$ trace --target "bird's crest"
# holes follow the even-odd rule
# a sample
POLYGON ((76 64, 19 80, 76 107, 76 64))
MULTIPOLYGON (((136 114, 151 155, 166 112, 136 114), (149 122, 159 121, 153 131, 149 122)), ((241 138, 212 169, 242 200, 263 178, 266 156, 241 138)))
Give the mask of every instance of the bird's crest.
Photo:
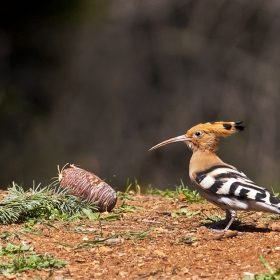
POLYGON ((226 122, 221 121, 217 122, 210 122, 199 124, 193 127, 187 131, 186 135, 189 136, 195 135, 196 132, 202 131, 205 133, 212 133, 219 137, 227 137, 239 131, 244 131, 245 127, 240 120, 240 122, 226 122))

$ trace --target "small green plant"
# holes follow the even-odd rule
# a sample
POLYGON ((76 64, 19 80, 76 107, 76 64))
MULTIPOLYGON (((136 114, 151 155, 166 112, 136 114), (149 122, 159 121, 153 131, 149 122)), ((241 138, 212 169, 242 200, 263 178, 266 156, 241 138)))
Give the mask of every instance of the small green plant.
POLYGON ((3 275, 7 276, 12 273, 20 273, 24 271, 31 270, 36 270, 47 269, 58 268, 62 267, 66 265, 65 261, 59 260, 54 259, 53 257, 48 255, 44 256, 40 255, 26 256, 20 252, 17 256, 13 257, 12 261, 10 262, 0 262, 0 273, 5 274, 3 275))
POLYGON ((217 212, 212 212, 211 210, 209 215, 208 215, 204 212, 202 210, 202 214, 206 217, 206 219, 201 221, 202 222, 208 222, 210 221, 214 223, 218 222, 226 218, 226 217, 221 215, 221 213, 217 212))
POLYGON ((33 247, 30 247, 26 245, 19 245, 21 246, 14 245, 10 243, 9 243, 5 246, 0 246, 0 255, 10 255, 26 251, 32 251, 33 249, 33 247))
POLYGON ((260 261, 265 267, 269 272, 270 273, 265 273, 263 272, 259 274, 256 274, 251 277, 248 277, 242 279, 244 280, 251 280, 249 279, 258 280, 280 280, 280 267, 277 267, 276 270, 273 270, 270 265, 266 261, 262 255, 260 255, 260 261))
POLYGON ((200 214, 201 212, 201 210, 195 211, 189 211, 186 209, 181 209, 179 210, 178 210, 172 213, 171 214, 172 217, 185 216, 195 216, 200 214))
POLYGON ((135 206, 129 204, 128 201, 133 200, 133 196, 138 195, 141 193, 141 189, 139 185, 138 186, 138 182, 135 178, 134 181, 134 183, 130 183, 130 181, 131 180, 127 179, 127 186, 124 192, 117 192, 118 200, 121 202, 119 206, 115 207, 114 211, 115 215, 118 215, 122 213, 134 212, 138 210, 144 210, 144 208, 143 207, 135 206), (133 186, 135 190, 132 190, 133 186))
POLYGON ((272 192, 276 197, 280 197, 279 196, 280 193, 278 191, 277 194, 273 188, 272 186, 271 188, 272 192))
POLYGON ((125 233, 124 232, 124 236, 127 235, 128 237, 127 239, 133 240, 136 239, 143 239, 155 229, 153 227, 147 230, 142 232, 128 231, 125 233))
POLYGON ((108 213, 110 214, 103 214, 105 213, 100 214, 99 212, 93 212, 89 209, 84 209, 82 210, 85 215, 90 219, 88 220, 116 220, 118 219, 120 215, 118 214, 114 214, 108 213))
POLYGON ((117 214, 123 213, 136 212, 138 210, 144 210, 144 208, 139 206, 129 205, 131 204, 126 203, 125 199, 120 206, 115 208, 114 211, 117 214))
POLYGON ((280 216, 278 215, 270 215, 270 217, 266 219, 269 220, 279 220, 280 218, 280 216))
POLYGON ((134 178, 134 183, 130 182, 130 180, 128 177, 127 181, 126 188, 124 192, 118 191, 117 194, 118 198, 124 200, 131 200, 133 196, 133 195, 137 194, 136 195, 141 193, 141 191, 140 187, 136 178, 134 178), (132 190, 133 186, 135 190, 132 190))
POLYGON ((172 190, 168 188, 165 190, 154 189, 150 187, 151 188, 147 189, 147 193, 153 195, 159 195, 168 197, 174 199, 174 198, 177 199, 191 203, 197 202, 201 202, 204 200, 199 194, 196 190, 191 190, 186 186, 185 185, 181 179, 181 183, 179 186, 175 185, 175 190, 172 190))
POLYGON ((186 244, 190 245, 196 241, 197 239, 197 238, 189 234, 189 235, 186 236, 178 240, 175 244, 186 244))
POLYGON ((20 239, 20 233, 18 232, 12 232, 4 231, 0 233, 0 237, 1 239, 6 241, 11 239, 12 240, 17 239, 15 238, 20 239))
POLYGON ((100 213, 96 212, 93 213, 90 209, 83 209, 84 214, 91 220, 95 220, 98 221, 100 230, 100 236, 103 237, 103 233, 102 222, 104 220, 117 220, 115 219, 119 218, 119 214, 106 214, 104 215, 100 213))
POLYGON ((20 273, 24 271, 31 270, 51 269, 56 268, 62 267, 66 265, 65 261, 59 260, 54 259, 52 256, 48 255, 43 256, 39 254, 35 254, 33 247, 30 247, 26 245, 14 245, 9 243, 5 246, 0 247, 0 255, 4 256, 8 256, 11 260, 7 262, 0 262, 0 272, 6 276, 8 276, 12 273, 20 273))

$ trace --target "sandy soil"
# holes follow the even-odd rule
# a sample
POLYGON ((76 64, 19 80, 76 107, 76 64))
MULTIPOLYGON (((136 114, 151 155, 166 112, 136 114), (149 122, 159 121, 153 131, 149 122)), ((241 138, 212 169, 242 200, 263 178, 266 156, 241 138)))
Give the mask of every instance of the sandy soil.
MULTIPOLYGON (((225 215, 222 211, 207 202, 188 204, 182 201, 159 196, 143 195, 136 195, 125 201, 126 207, 120 207, 124 201, 119 201, 114 213, 119 215, 115 220, 109 218, 114 212, 109 214, 103 213, 101 222, 87 219, 76 222, 52 222, 53 227, 43 224, 35 224, 30 232, 26 231, 22 224, 5 226, 1 226, 1 232, 19 232, 19 237, 12 240, 1 240, 2 246, 9 242, 17 244, 23 241, 30 246, 33 246, 37 253, 50 254, 57 259, 61 259, 67 261, 67 266, 53 271, 53 275, 49 279, 59 280, 64 279, 194 279, 241 279, 251 274, 267 270, 260 261, 261 254, 274 269, 277 265, 280 258, 279 221, 273 220, 271 215, 264 213, 254 213, 235 222, 232 227, 232 232, 227 236, 213 231, 204 226, 208 224, 206 215, 216 218, 225 215), (81 242, 84 247, 76 248, 81 242), (44 233, 40 236, 36 231, 44 233), (103 238, 108 238, 105 242, 103 238)), ((45 280, 49 275, 49 271, 28 271, 19 276, 11 276, 10 279, 33 279, 38 276, 45 280)), ((247 213, 238 213, 240 217, 247 213)), ((0 279, 8 279, 1 275, 0 279)))

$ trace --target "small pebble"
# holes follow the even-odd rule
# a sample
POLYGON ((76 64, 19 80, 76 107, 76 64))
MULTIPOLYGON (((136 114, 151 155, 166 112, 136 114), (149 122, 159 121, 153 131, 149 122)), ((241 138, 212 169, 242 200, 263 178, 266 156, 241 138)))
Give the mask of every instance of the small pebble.
POLYGON ((128 272, 122 271, 120 271, 119 274, 121 277, 124 277, 128 275, 128 272))
POLYGON ((271 230, 276 231, 280 231, 280 224, 274 223, 271 225, 271 230))

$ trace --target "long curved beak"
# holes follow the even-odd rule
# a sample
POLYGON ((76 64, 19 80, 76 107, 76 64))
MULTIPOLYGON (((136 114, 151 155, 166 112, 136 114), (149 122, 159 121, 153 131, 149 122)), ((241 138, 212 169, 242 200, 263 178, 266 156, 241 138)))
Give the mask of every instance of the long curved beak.
POLYGON ((190 139, 185 136, 187 135, 182 135, 180 136, 179 136, 172 138, 168 140, 166 140, 154 146, 150 149, 148 150, 150 151, 158 148, 163 146, 174 142, 187 141, 190 139))

